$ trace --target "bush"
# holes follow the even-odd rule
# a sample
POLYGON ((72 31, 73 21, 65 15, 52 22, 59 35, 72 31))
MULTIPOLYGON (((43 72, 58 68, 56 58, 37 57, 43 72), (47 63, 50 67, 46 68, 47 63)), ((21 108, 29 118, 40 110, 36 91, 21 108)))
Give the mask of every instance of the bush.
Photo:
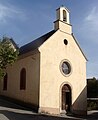
POLYGON ((87 109, 90 110, 98 110, 98 101, 88 101, 87 104, 87 109))

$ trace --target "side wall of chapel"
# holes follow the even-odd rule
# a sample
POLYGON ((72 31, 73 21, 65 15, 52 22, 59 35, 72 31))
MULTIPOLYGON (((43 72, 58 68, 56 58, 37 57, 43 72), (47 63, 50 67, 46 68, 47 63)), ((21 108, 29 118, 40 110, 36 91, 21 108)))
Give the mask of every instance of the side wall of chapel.
POLYGON ((12 65, 13 66, 8 66, 7 71, 8 76, 7 85, 7 90, 3 90, 3 80, 0 81, 1 82, 0 85, 0 94, 17 100, 22 101, 27 103, 32 104, 35 106, 38 106, 39 104, 39 87, 40 71, 40 53, 36 52, 38 53, 31 54, 30 56, 24 57, 24 55, 12 65), (26 73, 26 89, 24 90, 20 90, 20 73, 23 67, 24 69, 25 67, 26 73))

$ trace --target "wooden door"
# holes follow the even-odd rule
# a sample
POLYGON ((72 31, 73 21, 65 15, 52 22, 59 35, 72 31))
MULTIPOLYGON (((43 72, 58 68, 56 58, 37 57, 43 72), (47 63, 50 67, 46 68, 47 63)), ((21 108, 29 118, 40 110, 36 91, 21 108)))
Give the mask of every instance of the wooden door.
POLYGON ((69 85, 65 84, 62 88, 62 110, 69 111, 70 111, 71 105, 71 90, 69 85))

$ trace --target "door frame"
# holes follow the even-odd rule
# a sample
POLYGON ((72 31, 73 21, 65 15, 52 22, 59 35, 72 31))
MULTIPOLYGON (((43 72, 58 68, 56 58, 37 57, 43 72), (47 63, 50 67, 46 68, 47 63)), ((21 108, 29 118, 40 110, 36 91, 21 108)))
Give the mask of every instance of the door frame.
POLYGON ((67 83, 64 82, 60 87, 60 113, 66 113, 66 110, 62 110, 62 89, 64 85, 67 85, 68 86, 70 90, 70 95, 71 93, 70 98, 70 102, 71 100, 70 107, 70 111, 71 113, 72 105, 72 88, 71 84, 67 82, 67 83))

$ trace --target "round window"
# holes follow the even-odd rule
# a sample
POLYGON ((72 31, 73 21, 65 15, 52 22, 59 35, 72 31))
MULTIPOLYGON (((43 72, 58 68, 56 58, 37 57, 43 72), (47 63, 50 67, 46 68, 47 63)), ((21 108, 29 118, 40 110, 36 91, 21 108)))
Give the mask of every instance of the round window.
POLYGON ((65 75, 69 75, 71 72, 71 65, 68 63, 70 62, 64 61, 61 63, 61 72, 65 75))
POLYGON ((64 40, 64 44, 67 45, 68 43, 68 42, 65 38, 64 40))

